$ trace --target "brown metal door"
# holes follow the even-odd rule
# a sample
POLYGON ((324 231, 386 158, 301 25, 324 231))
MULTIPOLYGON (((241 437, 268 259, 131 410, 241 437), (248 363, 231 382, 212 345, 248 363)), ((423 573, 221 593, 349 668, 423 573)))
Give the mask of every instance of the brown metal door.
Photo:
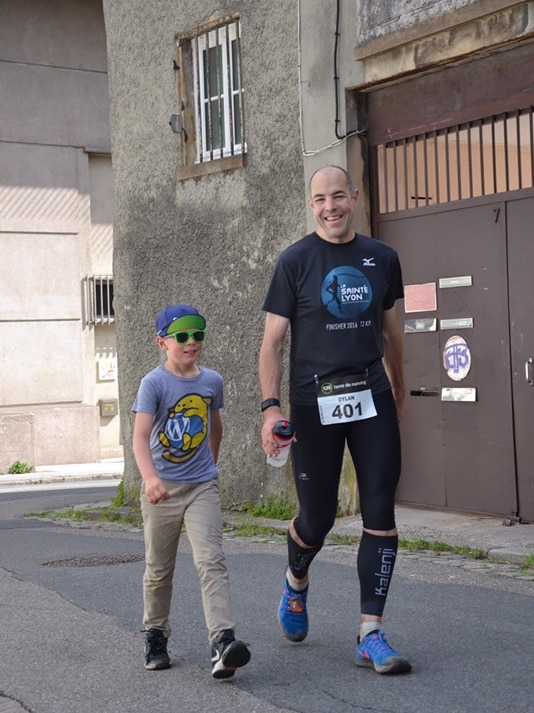
POLYGON ((518 494, 519 498, 519 516, 525 520, 534 521, 534 308, 534 241, 533 237, 534 225, 534 197, 529 197, 507 202, 508 261, 511 338, 512 378, 518 494))
MULTIPOLYGON (((406 335, 404 341, 405 372, 407 393, 405 417, 401 424, 403 447, 403 465, 402 476, 397 493, 398 500, 403 501, 445 507, 447 503, 444 469, 443 434, 440 395, 440 336, 438 330, 406 335)), ((436 282, 439 274, 438 237, 436 233, 437 215, 427 213, 416 218, 406 217, 390 221, 390 216, 382 216, 378 225, 378 237, 397 248, 402 264, 405 284, 418 284, 436 282)), ((426 312, 416 316, 437 318, 436 312, 426 312)), ((412 318, 417 315, 405 315, 412 318)))
POLYGON ((512 397, 508 308, 505 204, 484 198, 460 209, 457 204, 409 213, 381 216, 378 221, 378 236, 399 250, 406 285, 436 284, 437 311, 405 314, 404 319, 436 318, 436 332, 414 332, 405 334, 405 359, 407 395, 406 418, 402 425, 403 443, 403 474, 398 491, 398 500, 497 514, 516 514, 517 508, 512 411, 512 397), (461 381, 452 380, 443 362, 445 345, 452 335, 466 340, 471 359, 470 369, 461 381), (476 388, 476 401, 443 401, 443 389, 476 388), (470 278, 471 285, 456 287, 454 278, 470 278), (442 320, 456 320, 456 326, 449 327, 451 323, 442 320), (448 287, 439 287, 444 278, 448 287), (465 327, 471 319, 473 327, 465 327))

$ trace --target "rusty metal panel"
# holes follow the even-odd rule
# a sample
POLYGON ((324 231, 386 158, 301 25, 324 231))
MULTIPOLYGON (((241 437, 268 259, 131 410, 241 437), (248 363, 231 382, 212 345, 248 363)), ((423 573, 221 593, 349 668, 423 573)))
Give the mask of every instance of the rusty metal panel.
POLYGON ((533 238, 534 214, 534 196, 507 202, 508 255, 508 276, 510 300, 512 379, 517 469, 517 479, 519 502, 519 516, 526 521, 534 522, 534 359, 534 319, 532 306, 534 302, 534 283, 532 277, 532 266, 534 266, 534 242, 533 238))
MULTIPOLYGON (((444 465, 443 439, 440 394, 440 382, 439 335, 437 331, 405 333, 404 342, 406 397, 406 414, 400 425, 402 440, 402 475, 397 491, 397 497, 400 501, 445 507, 447 503, 443 473, 444 465)), ((378 237, 396 248, 402 264, 404 280, 406 285, 436 282, 439 274, 439 266, 436 261, 437 249, 434 224, 436 219, 434 215, 425 215, 416 224, 410 217, 393 220, 383 219, 379 224, 378 237)), ((436 311, 422 311, 416 316, 429 319, 436 316, 436 311)), ((412 312, 401 314, 403 324, 417 315, 412 312)))
POLYGON ((405 337, 406 417, 401 426, 403 441, 403 472, 397 495, 401 501, 534 519, 534 442, 531 425, 534 421, 534 291, 531 267, 534 263, 534 76, 531 71, 534 50, 532 42, 508 51, 368 92, 370 158, 374 235, 398 249, 411 304, 402 318, 405 337), (437 287, 437 310, 429 296, 432 283, 437 287))
POLYGON ((517 512, 510 361, 508 342, 509 331, 506 274, 506 238, 504 204, 481 199, 460 210, 441 208, 425 209, 417 214, 397 214, 397 220, 379 219, 378 236, 399 250, 406 284, 423 284, 457 276, 471 276, 455 287, 438 288, 437 312, 421 312, 421 317, 458 320, 460 325, 472 318, 472 328, 405 334, 405 364, 407 397, 405 422, 401 425, 403 438, 403 473, 398 492, 398 500, 496 514, 511 515, 517 512), (451 333, 463 337, 469 347, 471 367, 459 381, 452 380, 444 364, 444 350, 451 333), (455 387, 476 389, 476 401, 442 399, 442 390, 455 387))
MULTIPOLYGON (((472 275, 472 286, 439 290, 439 318, 473 319, 473 326, 454 333, 464 338, 469 347, 472 365, 464 379, 454 382, 443 367, 441 382, 445 387, 460 386, 476 388, 477 399, 476 403, 442 402, 443 440, 447 501, 448 507, 511 515, 517 513, 509 343, 509 323, 506 276, 507 251, 504 203, 478 205, 473 201, 470 206, 459 210, 443 211, 437 221, 439 262, 441 275, 472 275)), ((451 333, 442 333, 441 345, 442 351, 451 333)))
POLYGON ((516 110, 450 127, 380 144, 373 149, 377 174, 377 213, 394 212, 511 191, 534 186, 534 156, 533 105, 516 110))
POLYGON ((530 43, 504 53, 499 53, 474 61, 446 68, 383 88, 369 91, 367 100, 369 116, 368 139, 372 146, 442 128, 520 108, 534 102, 534 76, 532 69, 534 62, 534 44, 530 43))

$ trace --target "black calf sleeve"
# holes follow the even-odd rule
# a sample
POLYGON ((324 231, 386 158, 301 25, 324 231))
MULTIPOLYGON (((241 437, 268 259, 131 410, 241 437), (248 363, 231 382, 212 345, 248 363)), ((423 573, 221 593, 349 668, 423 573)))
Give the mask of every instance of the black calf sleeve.
POLYGON ((364 531, 362 537, 358 553, 358 571, 360 583, 361 603, 361 613, 378 616, 382 616, 395 563, 398 546, 398 536, 381 536, 373 535, 364 531))
POLYGON ((289 569, 296 579, 304 579, 307 574, 312 561, 322 548, 323 542, 318 546, 304 548, 294 541, 288 531, 287 536, 289 569))

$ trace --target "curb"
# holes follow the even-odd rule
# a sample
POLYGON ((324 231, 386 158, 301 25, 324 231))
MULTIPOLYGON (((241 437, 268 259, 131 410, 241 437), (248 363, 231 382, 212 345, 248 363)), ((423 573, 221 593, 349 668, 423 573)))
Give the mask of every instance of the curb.
POLYGON ((31 477, 27 477, 23 478, 22 476, 11 477, 8 475, 0 475, 0 486, 33 485, 37 485, 70 482, 86 482, 106 480, 120 480, 122 476, 115 473, 103 473, 89 476, 85 475, 61 475, 44 473, 42 474, 31 474, 31 477))

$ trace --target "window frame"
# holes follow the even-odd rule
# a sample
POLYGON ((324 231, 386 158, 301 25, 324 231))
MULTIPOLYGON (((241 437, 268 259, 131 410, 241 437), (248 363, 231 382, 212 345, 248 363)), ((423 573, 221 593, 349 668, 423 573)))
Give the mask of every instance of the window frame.
POLYGON ((244 110, 244 95, 241 50, 241 28, 239 14, 235 13, 198 27, 192 32, 177 36, 177 59, 179 104, 181 108, 180 120, 181 130, 182 165, 178 170, 178 180, 246 166, 246 144, 244 110), (210 59, 216 61, 210 68, 210 59))
POLYGON ((93 275, 86 278, 86 325, 94 326, 101 325, 112 325, 115 321, 115 314, 113 302, 114 298, 114 282, 113 275, 93 275))

